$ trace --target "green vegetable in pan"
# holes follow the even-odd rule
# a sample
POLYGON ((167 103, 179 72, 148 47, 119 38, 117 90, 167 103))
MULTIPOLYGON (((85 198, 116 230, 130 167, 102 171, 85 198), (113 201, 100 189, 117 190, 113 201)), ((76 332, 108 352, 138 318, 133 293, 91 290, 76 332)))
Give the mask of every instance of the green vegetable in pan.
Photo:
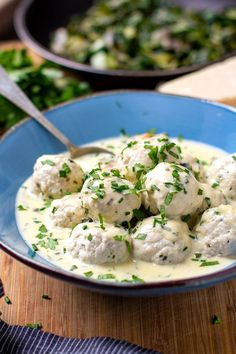
POLYGON ((210 10, 202 11, 190 11, 170 3, 166 0, 97 0, 94 4, 84 15, 72 17, 66 28, 60 28, 54 33, 51 45, 51 49, 55 52, 78 62, 88 64, 100 69, 125 69, 132 70, 165 69, 169 70, 196 64, 200 64, 219 59, 223 56, 236 50, 236 8, 229 8, 218 13, 210 10))

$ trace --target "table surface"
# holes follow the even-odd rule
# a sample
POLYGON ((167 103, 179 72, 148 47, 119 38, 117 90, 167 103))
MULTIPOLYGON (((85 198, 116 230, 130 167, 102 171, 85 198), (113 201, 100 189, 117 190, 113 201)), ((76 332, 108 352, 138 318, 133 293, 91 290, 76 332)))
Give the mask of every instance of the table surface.
POLYGON ((92 293, 61 281, 56 280, 27 267, 0 251, 0 272, 5 288, 5 292, 12 301, 12 305, 7 305, 2 298, 0 302, 0 310, 2 314, 2 319, 11 324, 25 325, 30 322, 42 322, 43 329, 59 335, 84 338, 91 336, 107 336, 124 339, 142 346, 156 349, 166 354, 234 354, 236 346, 236 281, 231 281, 206 289, 190 293, 152 298, 129 298, 115 297, 92 293), (216 313, 221 319, 221 323, 217 325, 211 324, 211 317, 216 313), (47 294, 53 299, 49 300, 42 300, 42 294, 47 294))

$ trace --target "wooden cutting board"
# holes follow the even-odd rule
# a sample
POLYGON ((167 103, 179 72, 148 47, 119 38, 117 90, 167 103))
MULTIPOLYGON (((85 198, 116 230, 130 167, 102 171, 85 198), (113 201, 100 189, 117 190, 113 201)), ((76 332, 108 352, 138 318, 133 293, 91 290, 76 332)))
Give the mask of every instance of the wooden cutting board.
POLYGON ((23 265, 0 251, 0 275, 4 283, 6 293, 12 301, 12 305, 7 305, 2 298, 0 302, 0 309, 2 319, 11 324, 25 325, 30 322, 42 322, 43 329, 59 335, 84 338, 91 336, 107 336, 124 339, 142 346, 152 348, 167 354, 236 354, 236 281, 231 281, 206 289, 190 293, 154 298, 124 298, 101 295, 80 289, 75 286, 53 279, 23 265), (221 324, 215 325, 211 324, 211 317, 215 314, 221 318, 221 324), (48 294, 52 300, 42 300, 42 294, 48 294))
POLYGON ((0 273, 5 286, 6 295, 10 297, 12 304, 8 305, 1 298, 0 303, 0 310, 2 314, 2 319, 9 323, 23 325, 29 322, 42 322, 43 329, 60 335, 83 338, 91 336, 107 336, 124 339, 142 346, 153 348, 167 354, 235 354, 236 342, 236 281, 232 281, 210 288, 190 293, 152 298, 125 298, 102 295, 79 289, 75 286, 50 278, 21 264, 0 251, 0 273), (221 319, 221 324, 214 325, 210 322, 212 314, 217 314, 221 319), (42 300, 42 294, 47 294, 53 299, 49 300, 42 300))

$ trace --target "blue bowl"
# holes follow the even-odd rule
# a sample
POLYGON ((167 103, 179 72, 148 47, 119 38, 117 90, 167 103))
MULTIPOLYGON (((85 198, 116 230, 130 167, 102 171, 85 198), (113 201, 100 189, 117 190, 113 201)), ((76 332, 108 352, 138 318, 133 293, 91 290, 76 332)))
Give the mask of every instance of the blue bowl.
MULTIPOLYGON (((225 106, 200 100, 169 95, 163 95, 152 92, 131 91, 117 92, 112 92, 97 94, 56 107, 46 112, 46 116, 74 142, 79 145, 95 140, 118 135, 121 127, 131 134, 140 133, 152 128, 156 127, 159 132, 166 131, 172 136, 183 134, 185 138, 192 139, 214 145, 231 153, 236 151, 236 111, 225 106)), ((32 168, 36 158, 43 154, 58 153, 65 149, 62 145, 33 120, 27 119, 3 136, 0 142, 0 247, 6 252, 29 266, 54 277, 64 280, 95 291, 117 295, 140 296, 148 296, 193 290, 199 288, 209 286, 234 277, 236 273, 236 264, 211 275, 179 280, 141 284, 123 284, 86 279, 55 266, 39 256, 34 255, 22 238, 17 228, 14 211, 16 194, 18 189, 26 178, 32 173, 32 168)))

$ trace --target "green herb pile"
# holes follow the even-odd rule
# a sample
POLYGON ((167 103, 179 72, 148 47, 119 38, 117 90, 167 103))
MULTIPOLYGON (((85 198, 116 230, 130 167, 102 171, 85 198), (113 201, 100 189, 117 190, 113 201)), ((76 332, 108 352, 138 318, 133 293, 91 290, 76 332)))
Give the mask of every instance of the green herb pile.
MULTIPOLYGON (((89 93, 90 89, 88 83, 78 81, 77 79, 70 77, 66 77, 63 71, 53 64, 48 62, 45 62, 39 66, 34 66, 25 48, 20 50, 4 50, 0 51, 0 63, 8 72, 11 77, 21 88, 40 110, 46 109, 52 106, 66 101, 85 94, 89 93)), ((26 114, 0 95, 0 133, 9 128, 26 116, 26 114)))
POLYGON ((188 11, 165 0, 97 0, 85 15, 75 16, 71 19, 62 36, 61 29, 55 33, 51 48, 59 54, 79 62, 89 64, 100 69, 128 69, 132 70, 165 69, 174 69, 195 64, 200 64, 219 59, 223 56, 236 50, 236 8, 230 8, 218 13, 211 10, 203 11, 188 11))

